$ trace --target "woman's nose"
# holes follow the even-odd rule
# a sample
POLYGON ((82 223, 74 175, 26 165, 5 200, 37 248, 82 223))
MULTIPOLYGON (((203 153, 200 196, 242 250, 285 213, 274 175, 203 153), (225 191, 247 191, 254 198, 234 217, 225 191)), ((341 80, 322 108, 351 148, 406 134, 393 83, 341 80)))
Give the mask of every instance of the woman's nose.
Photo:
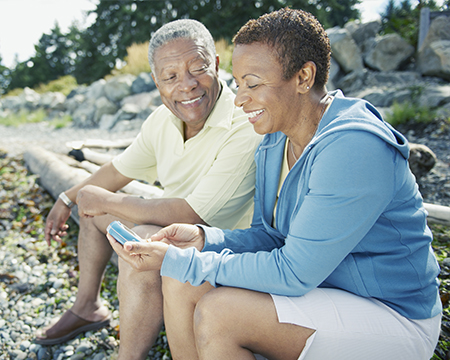
POLYGON ((250 99, 250 97, 243 92, 239 87, 234 101, 234 102, 237 107, 241 107, 245 105, 250 99))

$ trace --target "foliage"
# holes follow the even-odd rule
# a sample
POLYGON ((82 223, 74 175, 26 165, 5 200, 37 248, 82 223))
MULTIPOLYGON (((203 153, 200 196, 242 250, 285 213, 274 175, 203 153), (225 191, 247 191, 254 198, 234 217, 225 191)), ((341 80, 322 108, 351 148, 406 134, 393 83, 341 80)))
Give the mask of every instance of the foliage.
POLYGON ((391 108, 391 112, 386 115, 386 121, 390 123, 394 127, 398 125, 411 122, 420 123, 428 123, 432 121, 436 116, 436 111, 432 109, 427 106, 422 106, 415 102, 411 102, 407 101, 402 103, 394 102, 391 108))
POLYGON ((60 92, 67 96, 70 92, 78 87, 78 83, 74 77, 70 75, 66 75, 61 77, 46 84, 40 84, 34 89, 37 93, 56 92, 60 92))
POLYGON ((114 69, 111 75, 126 74, 132 74, 137 76, 142 72, 151 72, 150 66, 148 60, 148 50, 149 42, 139 44, 133 43, 131 46, 127 47, 127 55, 125 58, 126 65, 119 69, 114 69))
POLYGON ((21 88, 28 87, 32 88, 42 83, 43 84, 73 72, 75 63, 74 61, 73 44, 69 36, 63 35, 57 23, 56 23, 50 34, 43 34, 35 48, 36 53, 33 57, 26 61, 19 63, 14 70, 11 71, 11 80, 7 89, 21 88))
POLYGON ((432 11, 440 9, 435 0, 419 0, 417 6, 413 7, 410 0, 402 0, 398 6, 395 0, 389 0, 383 13, 381 14, 382 18, 382 33, 386 34, 391 33, 397 33, 408 42, 415 47, 417 47, 420 18, 420 12, 423 7, 429 7, 432 11))
MULTIPOLYGON (((39 109, 35 111, 27 111, 23 110, 17 113, 6 115, 8 116, 0 116, 0 125, 17 127, 24 124, 33 123, 38 123, 47 120, 47 114, 44 109, 39 109)), ((53 128, 58 129, 64 127, 68 125, 72 122, 72 117, 66 114, 61 117, 56 117, 49 121, 49 123, 53 128)))
POLYGON ((230 73, 232 72, 232 55, 234 47, 232 43, 231 45, 226 39, 219 39, 221 40, 215 42, 216 51, 219 56, 219 67, 224 70, 230 73))
POLYGON ((448 359, 448 355, 450 352, 450 339, 449 326, 448 326, 450 318, 450 290, 449 267, 448 263, 444 260, 450 257, 450 227, 436 224, 430 224, 434 239, 432 244, 434 252, 441 268, 441 274, 439 275, 440 285, 439 290, 441 299, 443 306, 443 319, 440 337, 432 359, 441 360, 448 359))
POLYGON ((35 123, 44 121, 46 117, 46 112, 42 109, 30 112, 23 110, 17 113, 9 115, 5 117, 0 117, 0 124, 7 126, 17 126, 28 123, 35 123))
POLYGON ((14 69, 0 69, 0 91, 5 92, 15 88, 32 87, 68 75, 73 75, 79 84, 91 83, 110 74, 119 60, 125 60, 129 47, 146 42, 157 29, 169 21, 182 18, 191 18, 201 21, 211 32, 214 38, 229 41, 239 28, 250 19, 286 6, 302 9, 313 13, 325 27, 342 26, 350 20, 360 18, 359 10, 355 7, 361 0, 204 0, 181 0, 161 1, 129 0, 100 0, 96 8, 92 13, 96 15, 96 21, 87 29, 81 30, 74 24, 67 34, 62 34, 57 22, 49 34, 43 34, 35 48, 36 54, 26 61, 17 64, 14 69))

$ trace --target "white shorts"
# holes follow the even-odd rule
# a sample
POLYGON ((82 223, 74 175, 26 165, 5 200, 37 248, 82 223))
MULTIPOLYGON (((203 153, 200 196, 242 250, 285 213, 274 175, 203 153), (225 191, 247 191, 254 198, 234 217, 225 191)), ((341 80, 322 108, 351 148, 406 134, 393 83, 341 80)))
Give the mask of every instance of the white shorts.
POLYGON ((309 339, 298 360, 350 360, 354 359, 375 360, 402 360, 429 360, 432 356, 437 343, 440 332, 441 315, 426 320, 411 320, 404 317, 378 300, 364 298, 342 290, 325 288, 317 288, 300 297, 272 296, 280 323, 290 323, 316 330, 309 339))

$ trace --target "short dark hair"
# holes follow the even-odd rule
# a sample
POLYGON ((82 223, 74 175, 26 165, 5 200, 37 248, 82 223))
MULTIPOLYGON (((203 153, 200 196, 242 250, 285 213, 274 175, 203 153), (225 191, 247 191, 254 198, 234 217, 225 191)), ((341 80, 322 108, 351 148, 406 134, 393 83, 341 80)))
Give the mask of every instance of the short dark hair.
POLYGON ((328 79, 330 64, 331 50, 329 39, 323 27, 313 15, 302 10, 297 10, 288 8, 284 8, 261 16, 257 19, 249 20, 238 32, 233 39, 234 45, 247 45, 257 42, 269 45, 275 50, 283 70, 283 79, 288 80, 292 78, 296 72, 300 70, 306 62, 310 61, 314 62, 317 68, 317 72, 314 85, 323 86, 327 83, 328 79))

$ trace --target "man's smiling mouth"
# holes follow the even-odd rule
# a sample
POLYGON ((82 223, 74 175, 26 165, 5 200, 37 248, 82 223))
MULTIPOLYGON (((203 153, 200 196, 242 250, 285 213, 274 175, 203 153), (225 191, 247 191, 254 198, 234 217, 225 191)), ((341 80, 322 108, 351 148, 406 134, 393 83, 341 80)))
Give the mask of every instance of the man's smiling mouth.
POLYGON ((201 95, 203 96, 200 96, 196 98, 191 100, 181 101, 180 100, 181 104, 186 105, 188 105, 196 102, 197 101, 198 101, 205 95, 201 95))

